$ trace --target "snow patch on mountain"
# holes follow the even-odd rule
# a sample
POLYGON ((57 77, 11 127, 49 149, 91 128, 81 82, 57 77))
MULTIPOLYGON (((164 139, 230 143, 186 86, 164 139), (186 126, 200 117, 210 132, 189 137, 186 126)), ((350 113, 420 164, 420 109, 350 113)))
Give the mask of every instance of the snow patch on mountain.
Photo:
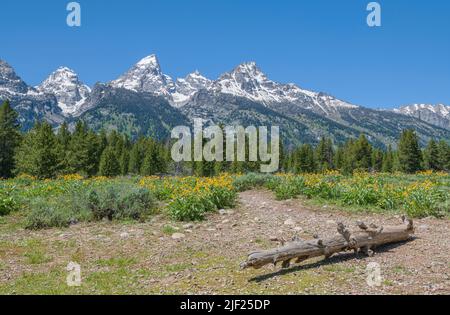
POLYGON ((444 117, 450 117, 450 106, 449 106, 442 104, 433 105, 431 104, 411 104, 413 105, 404 106, 397 109, 394 109, 394 113, 395 112, 408 115, 415 115, 418 113, 427 111, 441 116, 444 117))
POLYGON ((433 105, 431 104, 412 104, 392 110, 397 113, 417 118, 424 121, 437 126, 450 130, 450 106, 442 104, 433 105))

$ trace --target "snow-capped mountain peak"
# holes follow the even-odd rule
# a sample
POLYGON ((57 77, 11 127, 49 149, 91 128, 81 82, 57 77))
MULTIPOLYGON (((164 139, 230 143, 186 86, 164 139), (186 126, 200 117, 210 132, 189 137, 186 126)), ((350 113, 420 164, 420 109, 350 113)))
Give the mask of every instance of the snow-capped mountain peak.
POLYGON ((168 76, 162 73, 158 58, 154 54, 144 58, 137 63, 124 74, 114 81, 110 82, 110 85, 116 88, 122 88, 139 92, 147 92, 168 97, 174 92, 175 87, 172 79, 168 76))
POLYGON ((255 62, 247 62, 238 66, 230 72, 223 74, 214 84, 214 89, 219 92, 247 98, 267 104, 282 101, 282 96, 280 92, 281 85, 269 80, 265 74, 260 69, 255 62))
POLYGON ((58 104, 64 115, 72 115, 78 112, 78 111, 90 93, 90 88, 79 80, 78 76, 72 69, 65 67, 60 67, 38 86, 35 88, 42 93, 54 94, 58 100, 58 104))
POLYGON ((137 64, 137 65, 145 67, 149 66, 154 68, 158 68, 160 71, 160 65, 157 56, 154 54, 152 54, 140 60, 137 64))
POLYGON ((27 93, 29 88, 25 82, 16 74, 14 70, 9 64, 2 60, 0 60, 0 89, 4 91, 12 94, 19 93, 27 93))
POLYGON ((214 83, 214 89, 218 92, 247 98, 264 104, 268 106, 279 104, 292 104, 323 114, 330 115, 336 112, 340 108, 358 108, 356 106, 326 95, 319 93, 302 89, 296 85, 291 83, 287 84, 278 83, 268 79, 267 75, 257 66, 255 62, 248 62, 240 65, 230 72, 223 75, 214 83))
POLYGON ((201 90, 210 88, 213 82, 202 75, 200 73, 197 69, 194 73, 188 74, 185 78, 177 79, 175 83, 176 87, 176 91, 172 94, 173 102, 173 106, 180 107, 186 103, 196 93, 201 90))

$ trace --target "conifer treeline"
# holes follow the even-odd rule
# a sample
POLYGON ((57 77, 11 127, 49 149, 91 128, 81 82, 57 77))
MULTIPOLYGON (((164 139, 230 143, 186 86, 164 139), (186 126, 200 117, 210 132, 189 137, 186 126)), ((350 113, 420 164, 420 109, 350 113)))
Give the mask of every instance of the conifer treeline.
POLYGON ((421 150, 418 137, 413 130, 404 130, 401 135, 398 144, 398 148, 395 152, 390 145, 387 150, 383 150, 373 147, 363 134, 356 140, 351 139, 344 144, 335 147, 330 139, 322 138, 318 145, 314 147, 308 144, 302 145, 287 156, 284 162, 284 169, 290 172, 297 173, 301 173, 322 172, 328 170, 338 170, 345 174, 350 174, 357 170, 372 172, 394 172, 415 173, 422 170, 445 171, 450 171, 450 146, 446 141, 442 140, 438 142, 431 140, 425 149, 421 150))
POLYGON ((67 124, 63 124, 56 133, 47 122, 37 122, 32 130, 24 134, 19 133, 20 127, 17 120, 18 115, 10 106, 9 102, 5 102, 0 108, 0 178, 7 178, 20 174, 27 174, 42 178, 50 178, 60 175, 79 173, 88 176, 112 176, 132 174, 139 175, 152 175, 167 172, 169 158, 168 151, 165 145, 150 138, 140 138, 133 142, 128 137, 121 135, 114 131, 108 134, 104 131, 97 134, 91 130, 82 122, 78 122, 73 132, 69 131, 67 124))
MULTIPOLYGON (((69 131, 67 124, 63 124, 56 133, 47 122, 38 122, 28 133, 21 133, 17 114, 11 107, 8 101, 0 105, 0 178, 9 178, 19 174, 27 174, 42 178, 51 178, 61 175, 78 173, 86 176, 151 175, 168 173, 185 174, 192 173, 199 176, 211 176, 225 171, 234 173, 259 172, 260 162, 215 162, 173 163, 170 156, 170 144, 159 142, 151 138, 143 137, 133 141, 127 137, 114 131, 107 134, 104 130, 98 134, 91 130, 82 122, 77 123, 73 132, 69 131)), ((431 140, 424 150, 420 149, 418 138, 414 131, 408 130, 402 133, 397 150, 390 148, 384 151, 373 147, 363 134, 358 140, 349 140, 346 144, 335 146, 330 139, 324 138, 314 147, 308 144, 303 145, 288 154, 281 148, 281 166, 283 171, 298 173, 320 172, 326 170, 338 170, 349 175, 355 170, 392 172, 397 171, 412 173, 422 170, 431 170, 450 171, 450 145, 445 141, 438 142, 431 140)))
POLYGON ((113 176, 133 174, 138 175, 152 175, 166 172, 168 163, 168 151, 164 145, 150 138, 140 138, 133 143, 128 137, 118 134, 115 130, 109 133, 101 132, 97 135, 82 122, 78 122, 73 133, 69 132, 67 124, 63 124, 56 134, 48 123, 44 122, 36 124, 32 130, 24 135, 23 139, 16 152, 16 174, 29 174, 41 178, 49 178, 66 174, 82 174, 88 176, 113 176))

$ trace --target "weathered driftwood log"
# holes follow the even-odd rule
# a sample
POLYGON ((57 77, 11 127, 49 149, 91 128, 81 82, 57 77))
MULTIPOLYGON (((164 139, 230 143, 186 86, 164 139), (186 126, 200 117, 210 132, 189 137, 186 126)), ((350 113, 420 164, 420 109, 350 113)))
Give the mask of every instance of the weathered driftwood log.
POLYGON ((317 235, 315 240, 308 241, 304 241, 296 237, 291 241, 287 243, 283 240, 275 239, 283 245, 275 249, 251 253, 246 262, 241 264, 241 268, 248 268, 252 267, 258 269, 268 264, 275 264, 282 262, 282 268, 288 268, 293 258, 298 263, 314 257, 324 256, 328 258, 334 254, 344 251, 353 250, 357 252, 361 251, 369 256, 373 256, 373 249, 381 245, 405 241, 409 239, 414 232, 413 221, 403 217, 403 224, 398 226, 393 226, 379 227, 373 224, 368 226, 363 222, 356 222, 360 230, 353 232, 350 231, 340 222, 337 229, 339 234, 332 238, 322 240, 317 235))

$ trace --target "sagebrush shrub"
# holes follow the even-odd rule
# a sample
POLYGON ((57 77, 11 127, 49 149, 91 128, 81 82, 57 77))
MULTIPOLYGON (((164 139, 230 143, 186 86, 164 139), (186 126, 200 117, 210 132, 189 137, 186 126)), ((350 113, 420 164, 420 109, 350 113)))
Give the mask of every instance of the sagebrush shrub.
POLYGON ((106 218, 110 220, 119 220, 130 219, 137 220, 142 219, 154 212, 156 203, 155 197, 152 194, 148 189, 127 184, 112 184, 104 187, 94 188, 87 191, 85 200, 86 206, 92 213, 95 220, 101 220, 106 218))
POLYGON ((264 187, 274 178, 274 176, 270 174, 262 174, 250 173, 245 175, 239 176, 236 177, 233 182, 233 186, 237 189, 236 190, 241 192, 255 188, 259 188, 264 187))
POLYGON ((32 229, 37 229, 55 227, 66 227, 73 223, 84 221, 98 221, 106 218, 110 220, 120 220, 131 219, 136 220, 143 219, 154 212, 156 208, 156 200, 148 189, 143 188, 132 185, 128 185, 120 184, 112 184, 102 187, 89 188, 58 196, 54 198, 42 198, 37 200, 30 205, 31 210, 27 219, 27 228, 32 229))

